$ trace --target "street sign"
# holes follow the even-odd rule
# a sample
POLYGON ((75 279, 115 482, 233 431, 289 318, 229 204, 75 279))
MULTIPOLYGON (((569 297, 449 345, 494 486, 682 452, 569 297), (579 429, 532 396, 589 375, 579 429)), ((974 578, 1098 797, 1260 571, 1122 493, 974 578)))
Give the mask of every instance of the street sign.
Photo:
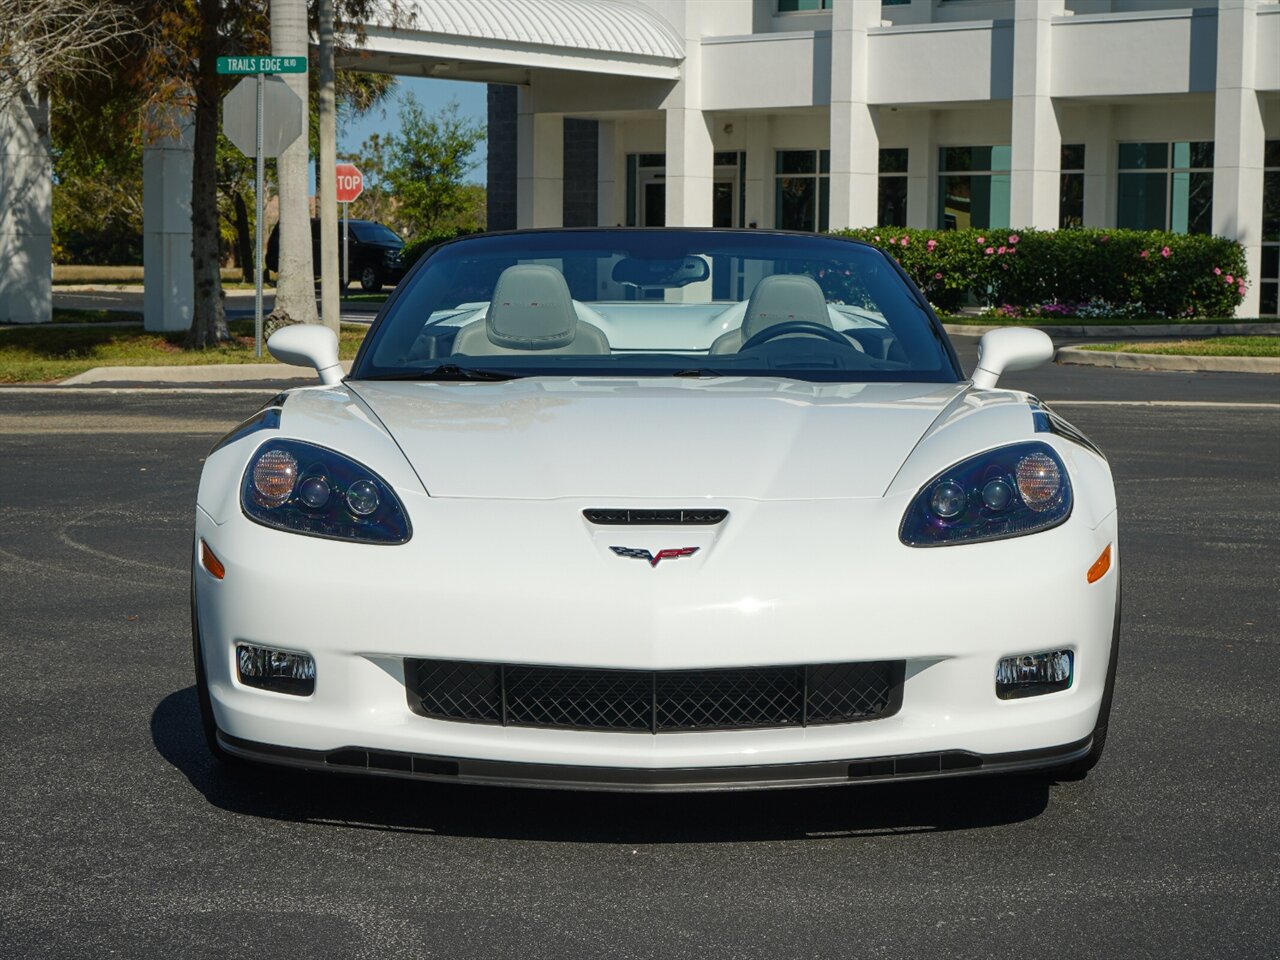
POLYGON ((216 68, 218 74, 227 75, 277 74, 284 73, 291 74, 307 72, 307 58, 302 56, 277 57, 273 56, 227 56, 217 58, 216 68))
MULTIPOLYGON (((304 114, 302 100, 282 79, 272 76, 263 79, 262 120, 262 140, 264 157, 276 157, 302 135, 304 114)), ((223 130, 233 144, 249 157, 256 157, 257 123, 257 77, 247 77, 236 85, 223 101, 223 130)))
POLYGON ((361 194, 363 190, 363 178, 361 173, 354 164, 346 163, 340 163, 336 165, 337 201, 344 203, 354 202, 361 194))

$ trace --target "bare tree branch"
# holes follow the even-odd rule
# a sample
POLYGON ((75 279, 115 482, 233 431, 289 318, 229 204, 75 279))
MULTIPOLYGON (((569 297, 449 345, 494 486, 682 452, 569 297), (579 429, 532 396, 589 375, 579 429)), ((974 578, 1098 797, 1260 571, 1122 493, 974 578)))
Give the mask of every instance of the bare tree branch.
POLYGON ((129 6, 114 0, 7 0, 0 21, 0 111, 7 108, 34 90, 49 86, 53 81, 107 72, 107 67, 118 55, 122 40, 143 30, 129 6))

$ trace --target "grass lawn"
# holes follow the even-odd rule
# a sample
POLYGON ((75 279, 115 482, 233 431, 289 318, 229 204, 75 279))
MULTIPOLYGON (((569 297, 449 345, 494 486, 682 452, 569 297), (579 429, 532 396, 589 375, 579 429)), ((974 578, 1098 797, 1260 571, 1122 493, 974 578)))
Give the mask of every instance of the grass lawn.
POLYGON ((1280 357, 1280 337, 1268 336, 1229 336, 1195 340, 1086 344, 1084 349, 1093 351, 1195 356, 1264 357, 1280 357))
POLYGON ((99 309, 83 309, 54 307, 52 313, 52 323, 74 323, 79 324, 143 322, 143 314, 135 312, 99 309))
POLYGON ((1131 318, 1127 317, 1103 318, 1056 317, 1050 318, 1011 318, 964 315, 939 315, 939 319, 945 324, 993 326, 1027 326, 1031 327, 1120 325, 1133 326, 1157 325, 1252 323, 1277 323, 1276 318, 1245 318, 1223 317, 1173 318, 1160 317, 1148 318, 1131 318))
MULTIPOLYGON (((254 358, 253 320, 231 321, 233 343, 205 351, 189 351, 182 348, 184 333, 160 334, 133 328, 113 328, 85 324, 83 328, 43 328, 37 325, 0 329, 0 383, 55 381, 101 366, 144 365, 199 365, 225 363, 275 362, 265 351, 262 360, 254 358)), ((343 324, 339 347, 341 359, 353 359, 368 328, 364 325, 343 324)))
MULTIPOLYGON (((53 284, 138 284, 143 282, 143 267, 139 265, 113 266, 54 264, 53 269, 53 284)), ((221 269, 221 275, 225 285, 238 282, 243 274, 239 268, 221 269)))

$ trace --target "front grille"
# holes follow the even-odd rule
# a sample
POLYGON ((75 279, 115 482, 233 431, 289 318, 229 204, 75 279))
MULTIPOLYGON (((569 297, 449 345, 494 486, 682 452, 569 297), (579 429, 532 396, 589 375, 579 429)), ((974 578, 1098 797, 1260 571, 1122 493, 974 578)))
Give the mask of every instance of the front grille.
POLYGON ((901 706, 904 660, 684 671, 640 671, 563 668, 426 659, 405 660, 408 704, 415 713, 429 718, 517 726, 660 733, 678 731, 803 726, 873 720, 893 715, 901 706))

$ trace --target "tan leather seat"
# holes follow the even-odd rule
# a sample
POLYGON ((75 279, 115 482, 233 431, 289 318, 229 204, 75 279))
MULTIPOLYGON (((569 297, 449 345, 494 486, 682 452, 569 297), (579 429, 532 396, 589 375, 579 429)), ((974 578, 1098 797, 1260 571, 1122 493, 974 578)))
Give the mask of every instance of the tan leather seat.
POLYGON ((761 279, 754 288, 748 302, 741 327, 724 333, 712 343, 710 354, 736 353, 745 341, 761 331, 777 324, 792 321, 804 321, 832 328, 832 324, 825 296, 817 282, 807 275, 776 274, 761 279))
POLYGON ((522 264, 507 268, 498 278, 484 319, 475 321, 462 328, 455 338, 453 349, 455 355, 477 356, 534 352, 561 354, 603 355, 611 353, 608 340, 600 329, 578 319, 567 283, 559 271, 549 266, 537 264, 522 264))

